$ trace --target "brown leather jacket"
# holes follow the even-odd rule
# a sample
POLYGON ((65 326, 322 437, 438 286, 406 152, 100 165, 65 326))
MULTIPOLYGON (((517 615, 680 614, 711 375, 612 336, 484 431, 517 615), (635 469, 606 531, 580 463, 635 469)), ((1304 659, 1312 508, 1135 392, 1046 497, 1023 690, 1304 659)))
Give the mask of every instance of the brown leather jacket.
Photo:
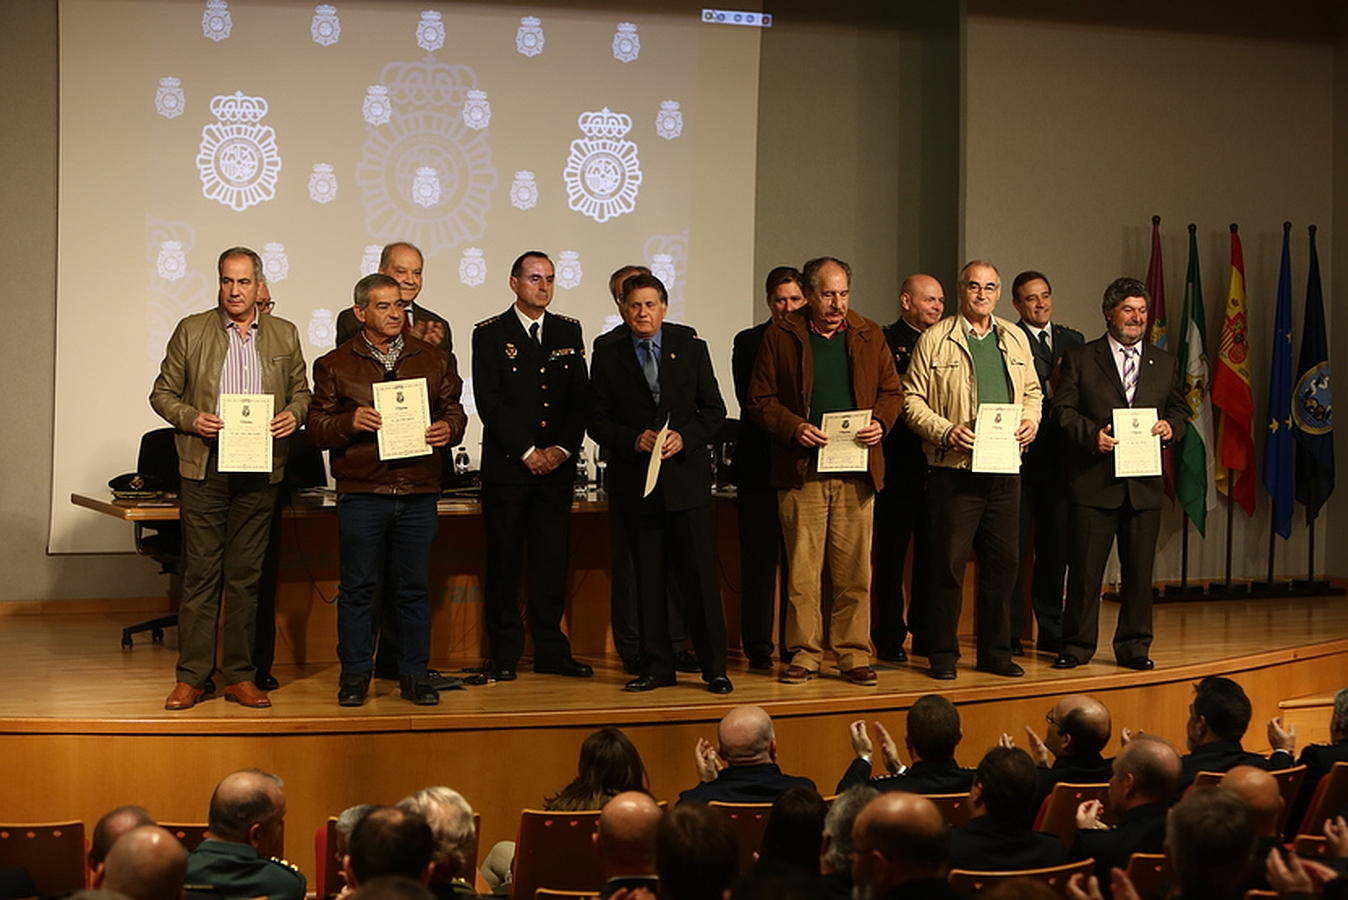
MULTIPOLYGON (((356 407, 373 407, 372 383, 386 380, 384 366, 370 354, 361 332, 314 362, 314 396, 308 412, 307 433, 315 447, 330 450, 330 466, 339 491, 387 494, 440 493, 442 450, 429 455, 385 462, 379 459, 375 433, 354 430, 353 423, 356 407)), ((432 421, 442 420, 450 424, 450 447, 461 441, 467 421, 460 399, 462 385, 453 356, 407 334, 405 344, 390 379, 426 378, 432 421)))
MULTIPOLYGON (((801 446, 794 437, 801 423, 808 421, 814 374, 808 327, 809 308, 805 307, 768 326, 755 362, 749 389, 749 416, 773 436, 771 451, 771 484, 780 490, 801 487, 818 454, 815 450, 801 446)), ((872 409, 872 418, 882 423, 886 434, 895 427, 903 407, 903 393, 892 355, 879 324, 849 309, 845 337, 851 368, 853 394, 858 409, 872 409)), ((869 475, 875 490, 883 488, 885 473, 881 442, 869 448, 869 475)))

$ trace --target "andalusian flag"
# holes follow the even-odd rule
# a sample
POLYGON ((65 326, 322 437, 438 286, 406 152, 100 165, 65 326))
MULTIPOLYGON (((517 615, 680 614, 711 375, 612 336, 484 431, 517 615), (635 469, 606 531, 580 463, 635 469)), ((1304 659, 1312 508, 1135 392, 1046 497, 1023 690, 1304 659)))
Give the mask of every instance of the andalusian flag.
POLYGON ((1153 215, 1152 221, 1151 254, 1145 284, 1151 299, 1148 309, 1148 338, 1151 344, 1162 349, 1167 349, 1167 323, 1164 279, 1161 242, 1159 233, 1160 217, 1153 215))
POLYGON ((1302 338, 1298 362, 1298 375, 1292 405, 1296 445, 1296 499, 1305 506, 1308 524, 1317 517, 1321 507, 1333 491, 1335 479, 1331 375, 1321 282, 1315 240, 1316 226, 1309 227, 1310 243, 1309 270, 1302 338))
POLYGON ((1284 237, 1275 311, 1274 334, 1269 380, 1267 436, 1264 447, 1263 470, 1263 484, 1271 499, 1273 507, 1272 524, 1275 533, 1285 539, 1290 537, 1294 502, 1292 414, 1291 408, 1292 315, 1290 244, 1291 223, 1284 223, 1284 237))
POLYGON ((1239 504, 1249 517, 1253 515, 1255 502, 1255 455, 1252 434, 1254 407, 1249 368, 1245 286, 1243 256, 1237 225, 1231 225, 1231 268, 1230 283, 1212 390, 1212 404, 1223 413, 1219 426, 1216 476, 1217 488, 1239 504), (1235 477, 1234 485, 1228 484, 1229 472, 1235 477))
POLYGON ((1184 370, 1184 390, 1189 409, 1189 425, 1178 443, 1177 453, 1178 463, 1176 493, 1186 515, 1201 535, 1205 533, 1206 513, 1215 508, 1212 450, 1212 410, 1210 400, 1209 362, 1206 352, 1206 327, 1195 225, 1190 224, 1188 269, 1186 277, 1183 320, 1179 337, 1179 358, 1184 370))

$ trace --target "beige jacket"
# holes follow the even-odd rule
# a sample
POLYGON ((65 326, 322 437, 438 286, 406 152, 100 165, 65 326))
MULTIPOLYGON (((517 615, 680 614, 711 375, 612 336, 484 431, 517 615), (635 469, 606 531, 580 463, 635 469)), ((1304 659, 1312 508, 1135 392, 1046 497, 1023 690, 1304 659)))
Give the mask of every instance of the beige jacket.
MULTIPOLYGON (((963 329, 964 317, 957 313, 928 328, 916 342, 905 379, 905 412, 907 426, 922 438, 924 451, 930 465, 966 469, 971 465, 971 454, 949 445, 948 434, 958 422, 973 427, 978 405, 977 390, 972 358, 963 329)), ((1009 377, 1013 402, 1022 406, 1022 419, 1038 423, 1041 417, 1042 392, 1027 339, 1023 331, 1011 322, 994 316, 996 335, 1009 377)))

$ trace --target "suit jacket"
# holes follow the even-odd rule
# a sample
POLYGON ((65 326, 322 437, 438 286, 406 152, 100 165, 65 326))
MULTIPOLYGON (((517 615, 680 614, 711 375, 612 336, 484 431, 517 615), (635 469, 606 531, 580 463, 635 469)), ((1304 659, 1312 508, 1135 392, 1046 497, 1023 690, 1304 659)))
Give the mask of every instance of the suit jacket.
POLYGON ((1067 850, 1057 837, 1031 831, 1027 828, 1007 823, 988 814, 970 820, 967 825, 951 829, 950 868, 986 871, 1001 871, 1040 868, 1061 865, 1068 861, 1067 850))
MULTIPOLYGON (((1050 412, 1056 425, 1063 430, 1068 446, 1069 497, 1076 504, 1106 509, 1120 508, 1126 499, 1134 509, 1158 509, 1161 505, 1164 487, 1162 477, 1116 478, 1112 454, 1097 452, 1098 431, 1112 422, 1112 410, 1128 406, 1121 379, 1106 337, 1102 337, 1069 351, 1062 360, 1060 376, 1050 412)), ((1156 407, 1159 418, 1170 422, 1173 442, 1183 435, 1189 415, 1178 374, 1176 356, 1143 342, 1133 407, 1156 407)))
POLYGON ((749 386, 756 358, 765 332, 773 320, 769 320, 735 334, 732 351, 732 372, 736 397, 739 405, 741 420, 730 472, 732 482, 742 488, 766 488, 770 487, 771 436, 748 416, 749 386))
MULTIPOLYGON (((182 318, 172 334, 149 398, 153 410, 176 429, 175 441, 181 477, 199 480, 205 478, 212 443, 191 429, 198 412, 217 412, 221 369, 230 343, 219 307, 182 318)), ((297 426, 304 424, 311 398, 304 359, 295 325, 284 319, 259 313, 255 341, 262 374, 262 390, 274 397, 274 415, 288 410, 295 415, 297 426)), ((271 485, 282 481, 290 441, 274 440, 271 485)))
MULTIPOLYGON (((444 337, 437 346, 444 352, 453 356, 453 347, 451 327, 446 320, 421 304, 414 302, 411 309, 413 322, 424 321, 432 321, 440 323, 444 330, 444 337)), ((360 321, 356 318, 353 307, 347 307, 340 312, 336 324, 336 345, 339 346, 357 334, 362 328, 360 321)))
POLYGON ((871 777, 871 765, 856 757, 834 790, 836 794, 858 784, 868 784, 881 792, 900 791, 918 794, 943 794, 964 793, 970 790, 975 770, 962 768, 954 759, 934 761, 918 760, 902 774, 871 777))
POLYGON ((1238 741, 1219 741, 1206 743, 1181 757, 1181 787, 1191 784, 1198 773, 1203 771, 1223 773, 1237 766, 1248 765, 1271 771, 1293 766, 1292 755, 1284 751, 1275 751, 1267 758, 1252 752, 1245 751, 1238 741))
POLYGON ((1129 857, 1134 853, 1160 853, 1163 849, 1168 804, 1155 803, 1134 807, 1122 815, 1116 828, 1109 830, 1078 830, 1071 854, 1073 860, 1095 859, 1097 875, 1105 885, 1112 867, 1127 868, 1129 857))
MULTIPOLYGON (((903 472, 905 479, 918 472, 924 472, 928 466, 920 437, 906 425, 906 420, 901 418, 899 423, 885 434, 883 444, 886 472, 903 472)), ((921 333, 901 318, 883 328, 885 340, 893 355, 897 374, 902 378, 906 376, 914 347, 921 333)))
POLYGON ((774 762, 754 765, 733 766, 723 769, 714 781, 702 783, 679 794, 679 803, 712 801, 744 803, 772 803, 787 790, 793 787, 805 787, 815 789, 813 781, 806 777, 786 775, 774 762))
POLYGON ((476 407, 484 425, 481 476, 484 483, 525 484, 572 481, 589 411, 589 387, 581 325, 577 320, 545 311, 542 321, 541 348, 529 337, 513 307, 476 325, 472 337, 473 389, 476 407), (531 474, 522 459, 529 447, 541 449, 558 445, 571 454, 565 462, 543 477, 531 474))
POLYGON ((620 503, 640 503, 650 455, 636 450, 637 437, 646 429, 658 431, 668 417, 669 427, 683 437, 684 449, 662 462, 659 480, 650 500, 659 499, 665 512, 690 509, 710 503, 711 476, 708 449, 724 421, 725 410, 706 344, 688 327, 663 327, 659 368, 660 400, 658 405, 650 391, 626 326, 621 327, 622 333, 596 342, 591 375, 594 405, 589 428, 592 438, 608 451, 608 494, 620 503))
MULTIPOLYGON (((1022 460, 1022 477, 1028 479, 1061 483, 1063 471, 1061 464, 1062 455, 1066 450, 1066 442, 1061 431, 1049 417, 1041 422, 1041 427, 1035 439, 1027 449, 1022 460)), ((1052 348, 1046 352, 1026 322, 1022 318, 1016 324, 1025 334, 1030 347, 1037 375, 1040 381, 1045 406, 1049 403, 1053 393, 1052 376, 1060 360, 1070 349, 1083 345, 1085 340, 1081 332, 1054 322, 1050 326, 1052 348)))
POLYGON ((1287 835, 1294 837, 1308 809, 1316 788, 1320 781, 1329 771, 1336 762, 1348 762, 1348 739, 1334 744, 1322 745, 1309 745, 1304 748, 1297 761, 1297 765, 1306 765, 1307 769, 1295 801, 1289 813, 1287 821, 1287 835))

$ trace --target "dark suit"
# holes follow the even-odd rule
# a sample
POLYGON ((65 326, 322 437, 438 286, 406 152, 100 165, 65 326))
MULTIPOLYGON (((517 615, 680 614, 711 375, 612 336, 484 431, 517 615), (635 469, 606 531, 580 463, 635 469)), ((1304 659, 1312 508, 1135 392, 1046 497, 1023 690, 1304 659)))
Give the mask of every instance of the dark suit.
POLYGON ((658 371, 659 401, 651 394, 629 331, 597 344, 592 367, 594 406, 589 433, 608 453, 608 493, 615 524, 635 536, 640 645, 645 673, 664 680, 674 678, 666 583, 671 576, 680 580, 685 625, 690 631, 705 680, 725 674, 725 626, 714 566, 714 526, 710 515, 711 475, 707 448, 725 420, 725 410, 706 345, 684 328, 662 330, 658 371), (642 497, 649 455, 635 449, 642 431, 659 430, 666 420, 682 437, 684 448, 661 463, 659 479, 650 497, 642 497))
POLYGON ((1336 762, 1348 762, 1348 739, 1337 743, 1325 745, 1308 745, 1302 751, 1297 761, 1297 765, 1303 765, 1307 767, 1298 795, 1289 813, 1287 821, 1287 834, 1290 839, 1295 836, 1303 818, 1309 809, 1310 802, 1320 781, 1330 770, 1336 762))
MULTIPOLYGON (((1062 653, 1084 663, 1094 655, 1097 646, 1100 592, 1109 551, 1117 536, 1121 566, 1120 612, 1113 642, 1115 658, 1121 663, 1147 657, 1152 640, 1152 577, 1164 484, 1161 476, 1122 478, 1114 476, 1114 454, 1098 452, 1098 432, 1112 422, 1112 410, 1129 406, 1108 337, 1102 337, 1065 354, 1052 406, 1053 423, 1063 431, 1069 450, 1067 460, 1071 509, 1070 565, 1067 598, 1064 615, 1062 653)), ((1142 342, 1133 407, 1153 407, 1171 425, 1173 442, 1183 435, 1188 414, 1174 355, 1142 342)))
POLYGON ((882 792, 901 791, 918 794, 943 794, 966 793, 970 790, 975 772, 971 769, 963 768, 953 759, 934 761, 918 760, 902 774, 871 777, 871 765, 859 758, 855 758, 834 790, 836 794, 858 784, 867 784, 882 792))
MULTIPOLYGON (((910 630, 914 635, 914 652, 925 650, 924 605, 928 599, 927 569, 930 535, 927 529, 915 528, 925 512, 926 498, 927 462, 920 437, 901 421, 884 435, 883 444, 886 473, 894 473, 876 495, 873 518, 873 562, 874 608, 872 638, 880 657, 894 656, 901 649, 910 630), (905 622, 904 566, 910 539, 913 543, 912 591, 908 595, 908 618, 905 622)), ((901 377, 906 375, 913 348, 921 333, 901 318, 883 328, 884 337, 894 357, 896 370, 901 377)))
POLYGON ((1100 784, 1109 781, 1112 774, 1112 759, 1105 759, 1098 753, 1084 755, 1068 755, 1056 758, 1051 767, 1038 769, 1038 792, 1036 796, 1036 808, 1053 790, 1058 783, 1081 784, 1100 784))
POLYGON ((1134 853, 1159 853, 1163 851, 1166 818, 1169 806, 1163 802, 1138 806, 1123 813, 1116 828, 1109 830, 1078 830, 1071 854, 1073 860, 1095 859, 1096 865, 1095 872, 1102 887, 1108 883, 1110 870, 1114 867, 1126 869, 1130 856, 1134 853))
POLYGON ((581 325, 576 320, 546 311, 541 318, 540 345, 528 335, 513 307, 476 325, 472 338, 473 391, 484 428, 481 468, 483 516, 487 539, 487 563, 485 581, 485 621, 496 667, 515 668, 524 649, 524 628, 517 603, 520 571, 528 572, 528 619, 536 666, 552 667, 571 660, 570 644, 559 627, 564 612, 573 485, 589 407, 589 390, 581 325), (529 450, 561 446, 570 456, 546 475, 533 475, 522 460, 529 450))
MULTIPOLYGON (((1061 463, 1067 444, 1060 429, 1046 416, 1036 437, 1022 457, 1020 524, 1021 528, 1020 569, 1017 579, 1017 594, 1011 605, 1011 632, 1013 639, 1020 640, 1025 630, 1025 607, 1019 589, 1024 583, 1033 537, 1033 572, 1031 584, 1031 600, 1038 629, 1036 647, 1047 652, 1057 653, 1061 642, 1064 584, 1067 568, 1069 517, 1065 472, 1061 463)), ((1017 324, 1026 333, 1046 405, 1053 394, 1052 375, 1060 359, 1067 351, 1084 343, 1084 336, 1076 330, 1054 323, 1048 326, 1051 347, 1045 347, 1034 330, 1022 319, 1017 324)))
POLYGON ((1031 831, 1026 827, 1007 822, 990 815, 984 815, 970 820, 969 824, 951 829, 950 867, 969 870, 994 871, 1022 870, 1062 865, 1068 861, 1067 850, 1057 837, 1031 831))
POLYGON ((735 334, 732 352, 732 372, 741 418, 731 469, 731 479, 737 488, 737 521, 740 546, 741 598, 741 639, 743 652, 751 660, 771 657, 773 650, 772 626, 777 609, 784 610, 780 620, 784 629, 786 570, 785 546, 777 507, 777 493, 770 483, 770 435, 745 415, 749 402, 749 382, 763 336, 771 319, 735 334), (778 585, 779 566, 782 572, 781 590, 778 585))
POLYGON ((730 766, 722 770, 714 781, 702 783, 679 794, 679 803, 696 802, 774 803, 784 791, 794 787, 803 787, 815 790, 815 784, 808 777, 785 775, 774 762, 753 765, 730 766))
POLYGON ((1202 745, 1181 757, 1181 788, 1190 785, 1199 772, 1211 772, 1224 773, 1237 766, 1248 765, 1270 771, 1291 767, 1294 763, 1291 754, 1284 751, 1275 751, 1267 758, 1255 753, 1244 750, 1240 742, 1216 740, 1202 745))
MULTIPOLYGON (((451 327, 446 320, 424 306, 414 302, 409 310, 413 323, 434 321, 440 323, 444 331, 444 337, 437 346, 447 354, 453 356, 453 345, 451 327)), ((347 307, 340 312, 336 324, 336 339, 335 346, 340 346, 360 331, 362 325, 355 315, 352 307, 347 307)))

